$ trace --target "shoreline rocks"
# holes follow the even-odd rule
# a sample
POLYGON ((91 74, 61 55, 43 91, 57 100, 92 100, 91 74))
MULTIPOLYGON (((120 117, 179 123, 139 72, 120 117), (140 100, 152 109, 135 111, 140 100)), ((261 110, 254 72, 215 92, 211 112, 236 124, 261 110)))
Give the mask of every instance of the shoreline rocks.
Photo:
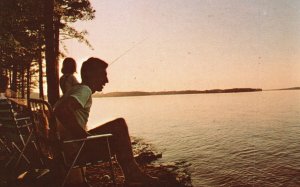
MULTIPOLYGON (((179 162, 159 163, 158 160, 162 157, 162 153, 157 152, 153 146, 144 142, 142 139, 132 137, 132 142, 133 150, 135 158, 139 165, 142 170, 149 175, 157 177, 164 182, 164 187, 192 187, 191 178, 190 174, 186 168, 189 164, 186 162, 179 162)), ((104 164, 100 164, 96 166, 92 166, 87 168, 86 175, 90 185, 94 187, 107 186, 111 186, 109 174, 109 170, 104 168, 108 168, 108 164, 106 163, 104 164)), ((114 164, 117 186, 125 187, 124 182, 124 178, 121 169, 116 162, 114 164)))

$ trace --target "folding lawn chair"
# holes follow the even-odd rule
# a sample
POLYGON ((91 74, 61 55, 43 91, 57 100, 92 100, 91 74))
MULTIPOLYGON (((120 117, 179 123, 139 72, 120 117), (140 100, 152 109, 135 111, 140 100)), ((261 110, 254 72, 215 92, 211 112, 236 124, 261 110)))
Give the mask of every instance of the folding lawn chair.
MULTIPOLYGON (((115 176, 112 161, 112 156, 110 150, 109 138, 112 137, 112 134, 104 134, 89 136, 85 138, 80 139, 62 140, 60 137, 59 131, 57 129, 57 123, 51 106, 48 102, 38 99, 28 99, 28 105, 34 115, 34 113, 42 112, 46 115, 49 126, 50 131, 48 139, 52 142, 50 143, 52 151, 52 155, 54 159, 57 166, 54 170, 55 170, 57 180, 59 177, 58 185, 63 187, 66 183, 72 169, 77 168, 81 168, 91 165, 97 164, 100 162, 104 162, 108 161, 110 166, 110 170, 112 182, 115 187, 116 185, 115 176), (92 160, 82 160, 81 157, 84 149, 86 145, 90 141, 106 141, 106 149, 108 158, 102 159, 96 160, 98 161, 92 160), (70 156, 65 148, 68 145, 76 145, 76 153, 70 156), (63 172, 60 171, 63 170, 63 172)), ((40 123, 40 119, 35 118, 35 123, 38 124, 40 123)), ((84 175, 84 172, 81 173, 84 175)))
POLYGON ((0 99, 0 145, 2 150, 3 158, 2 162, 2 166, 5 170, 8 177, 12 179, 16 177, 20 171, 25 170, 31 169, 35 166, 44 164, 39 158, 34 156, 39 152, 36 142, 34 138, 34 129, 31 117, 30 111, 24 106, 19 105, 9 99, 0 99))

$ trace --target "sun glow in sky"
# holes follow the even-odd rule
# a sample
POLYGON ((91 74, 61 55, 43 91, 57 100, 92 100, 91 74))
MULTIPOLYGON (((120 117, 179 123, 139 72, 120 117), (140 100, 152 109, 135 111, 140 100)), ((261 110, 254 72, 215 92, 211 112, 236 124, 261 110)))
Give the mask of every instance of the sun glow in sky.
POLYGON ((79 64, 91 56, 98 57, 110 63, 128 50, 126 54, 111 65, 107 70, 110 83, 105 86, 103 92, 120 91, 154 91, 177 90, 201 90, 219 88, 247 87, 268 89, 300 86, 300 0, 295 0, 162 0, 90 0, 96 11, 96 18, 92 21, 76 23, 74 26, 79 30, 85 29, 89 32, 88 39, 93 46, 94 51, 74 40, 64 42, 68 49, 67 55, 73 57, 79 64))

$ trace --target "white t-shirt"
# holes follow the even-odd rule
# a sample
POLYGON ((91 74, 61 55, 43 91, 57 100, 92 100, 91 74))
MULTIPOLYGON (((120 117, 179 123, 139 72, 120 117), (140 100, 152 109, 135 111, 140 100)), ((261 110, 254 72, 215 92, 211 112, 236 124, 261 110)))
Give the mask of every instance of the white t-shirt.
POLYGON ((88 86, 79 84, 72 87, 59 99, 55 105, 55 107, 59 107, 60 103, 64 100, 69 97, 71 97, 75 98, 82 107, 74 111, 74 115, 78 123, 82 128, 86 130, 87 127, 86 127, 88 120, 89 115, 91 106, 92 104, 92 92, 90 88, 88 86))

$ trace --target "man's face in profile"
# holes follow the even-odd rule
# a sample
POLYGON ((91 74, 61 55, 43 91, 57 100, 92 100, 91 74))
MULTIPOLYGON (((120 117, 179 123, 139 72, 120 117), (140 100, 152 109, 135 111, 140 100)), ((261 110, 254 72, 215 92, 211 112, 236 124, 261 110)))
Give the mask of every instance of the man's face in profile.
POLYGON ((99 69, 95 74, 94 76, 93 74, 93 91, 96 91, 100 92, 104 89, 103 88, 108 81, 106 69, 99 69))

